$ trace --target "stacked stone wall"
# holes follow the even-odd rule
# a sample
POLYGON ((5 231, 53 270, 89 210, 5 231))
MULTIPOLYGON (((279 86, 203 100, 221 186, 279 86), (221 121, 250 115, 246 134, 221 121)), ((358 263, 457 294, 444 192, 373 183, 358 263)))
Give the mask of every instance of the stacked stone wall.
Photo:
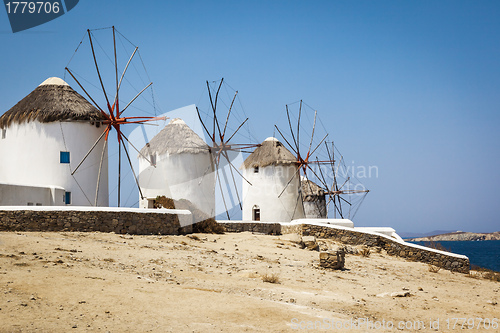
POLYGON ((124 211, 123 212, 111 211, 96 211, 46 210, 42 211, 32 210, 0 210, 0 231, 51 231, 106 232, 114 232, 118 234, 133 234, 144 235, 153 234, 176 235, 182 233, 190 232, 191 225, 181 228, 177 214, 164 213, 160 214, 156 213, 144 213, 124 211))
MULTIPOLYGON (((192 232, 192 224, 181 228, 178 215, 173 213, 148 213, 124 211, 96 211, 46 210, 42 211, 32 210, 0 210, 0 231, 45 231, 114 232, 120 234, 133 234, 144 235, 153 234, 174 235, 192 232)), ((278 223, 238 222, 219 222, 229 232, 251 232, 278 235, 289 233, 296 233, 303 236, 313 236, 317 238, 330 239, 352 245, 363 245, 371 247, 382 247, 388 254, 430 264, 449 270, 468 274, 470 268, 470 264, 468 259, 424 249, 416 248, 379 235, 360 232, 353 230, 307 224, 289 225, 282 225, 278 223)))
POLYGON ((278 223, 262 223, 251 221, 253 222, 217 222, 225 228, 226 232, 251 232, 265 234, 274 235, 278 235, 282 234, 282 225, 278 223))
POLYGON ((364 245, 370 247, 381 247, 390 255, 406 258, 410 260, 431 264, 449 270, 464 273, 468 273, 470 269, 469 259, 461 258, 455 256, 428 250, 416 248, 409 245, 403 244, 389 238, 378 235, 351 230, 306 224, 293 224, 289 225, 276 223, 264 223, 253 221, 249 222, 218 222, 225 227, 227 232, 242 232, 247 231, 265 234, 275 234, 277 235, 295 233, 304 236, 313 236, 317 238, 330 239, 346 244, 355 245, 364 245))
POLYGON ((389 255, 397 256, 411 260, 426 263, 440 267, 445 269, 462 273, 468 273, 470 269, 470 264, 468 259, 424 249, 416 248, 410 245, 402 244, 385 237, 377 235, 359 232, 352 230, 332 228, 314 225, 302 224, 302 236, 314 236, 317 238, 331 239, 345 244, 356 245, 365 245, 371 247, 380 247, 386 250, 389 255))

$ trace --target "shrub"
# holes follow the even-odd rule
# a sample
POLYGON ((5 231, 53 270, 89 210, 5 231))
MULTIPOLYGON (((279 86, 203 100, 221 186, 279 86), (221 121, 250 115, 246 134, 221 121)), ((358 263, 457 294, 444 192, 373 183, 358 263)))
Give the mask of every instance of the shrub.
POLYGON ((203 221, 197 223, 193 225, 193 232, 198 233, 205 233, 220 234, 224 234, 225 230, 223 226, 217 223, 214 218, 210 218, 203 221))
POLYGON ((176 200, 162 196, 158 196, 155 200, 154 206, 155 208, 178 209, 182 209, 189 210, 192 214, 195 221, 201 221, 193 224, 193 233, 205 233, 222 234, 225 232, 225 228, 221 225, 216 222, 215 219, 209 216, 202 211, 198 209, 195 205, 188 200, 184 199, 176 200))
POLYGON ((154 202, 154 208, 160 208, 171 209, 175 209, 175 204, 173 199, 165 197, 166 196, 157 196, 154 202))
POLYGON ((273 273, 274 274, 267 274, 267 273, 264 275, 262 275, 262 280, 263 282, 274 283, 279 284, 280 282, 279 277, 278 275, 273 273))

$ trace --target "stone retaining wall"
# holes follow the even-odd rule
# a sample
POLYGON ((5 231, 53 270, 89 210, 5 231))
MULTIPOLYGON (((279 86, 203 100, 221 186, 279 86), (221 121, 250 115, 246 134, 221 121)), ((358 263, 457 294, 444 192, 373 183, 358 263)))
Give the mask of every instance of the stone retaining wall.
MULTIPOLYGON (((0 231, 45 231, 114 232, 120 234, 138 234, 142 235, 153 234, 174 235, 192 232, 192 225, 186 225, 184 220, 181 227, 177 213, 151 213, 127 211, 85 210, 26 210, 0 210, 0 231)), ((372 247, 380 247, 386 250, 388 254, 434 265, 449 270, 468 274, 470 268, 470 264, 468 259, 447 254, 443 252, 437 252, 401 243, 384 236, 347 229, 305 224, 288 225, 277 223, 238 222, 218 221, 229 232, 241 232, 248 231, 257 233, 278 235, 288 233, 296 233, 301 235, 334 240, 347 244, 356 245, 364 245, 372 247)))
POLYGON ((176 235, 182 233, 190 232, 192 228, 191 224, 181 228, 178 215, 171 213, 146 213, 126 211, 78 210, 43 210, 39 211, 35 210, 0 210, 0 231, 67 231, 90 232, 96 231, 101 232, 114 232, 118 234, 133 234, 144 235, 153 234, 176 235))
POLYGON ((313 236, 317 238, 330 239, 341 242, 345 244, 358 245, 365 245, 369 247, 380 247, 386 250, 389 255, 397 256, 420 262, 431 264, 449 270, 468 274, 470 268, 470 264, 468 259, 433 251, 415 247, 407 244, 403 244, 390 238, 375 234, 340 228, 313 225, 311 224, 293 224, 265 223, 253 221, 245 222, 240 222, 218 221, 218 223, 224 226, 227 232, 242 232, 247 231, 265 234, 274 234, 278 235, 283 234, 296 233, 302 236, 313 236))
POLYGON ((365 245, 371 247, 380 247, 386 250, 388 254, 405 258, 415 261, 431 264, 445 269, 462 273, 469 273, 470 268, 470 264, 468 259, 415 247, 407 244, 403 244, 385 237, 373 234, 358 232, 354 230, 335 228, 305 224, 301 224, 301 235, 306 236, 313 236, 320 238, 336 240, 345 244, 358 245, 365 245))
POLYGON ((221 225, 225 228, 226 232, 244 232, 248 231, 250 232, 266 234, 273 235, 278 235, 282 234, 282 225, 278 223, 266 223, 251 221, 253 222, 238 222, 220 221, 216 222, 221 225))

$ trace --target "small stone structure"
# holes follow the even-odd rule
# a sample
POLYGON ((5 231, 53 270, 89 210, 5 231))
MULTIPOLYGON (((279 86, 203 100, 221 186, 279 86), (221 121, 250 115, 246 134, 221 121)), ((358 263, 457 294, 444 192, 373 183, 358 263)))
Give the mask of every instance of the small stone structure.
POLYGON ((336 251, 330 252, 320 252, 319 256, 320 260, 320 266, 324 268, 331 269, 343 269, 345 264, 345 253, 346 252, 341 249, 336 251))
POLYGON ((320 249, 319 245, 316 240, 316 237, 312 236, 306 236, 302 237, 301 245, 311 251, 319 251, 320 249))
POLYGON ((101 232, 114 232, 118 234, 130 234, 145 235, 152 234, 175 235, 191 232, 192 228, 192 214, 186 210, 144 210, 120 208, 97 208, 87 207, 80 209, 82 207, 2 207, 0 211, 0 231, 56 231, 101 232))

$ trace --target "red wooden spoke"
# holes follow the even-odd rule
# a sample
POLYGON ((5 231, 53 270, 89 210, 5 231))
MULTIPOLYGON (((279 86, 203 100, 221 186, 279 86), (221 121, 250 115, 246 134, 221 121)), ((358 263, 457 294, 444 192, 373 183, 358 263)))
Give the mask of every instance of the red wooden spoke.
MULTIPOLYGON (((82 164, 95 147, 103 136, 106 144, 109 138, 110 133, 113 129, 116 130, 117 136, 119 157, 118 168, 118 206, 120 206, 120 194, 121 154, 122 144, 126 141, 136 150, 137 150, 123 133, 121 126, 128 124, 143 124, 148 122, 168 119, 165 117, 122 117, 121 114, 145 91, 152 85, 152 81, 144 88, 122 109, 120 109, 119 96, 122 81, 132 60, 139 48, 136 46, 119 78, 117 55, 115 32, 115 28, 113 25, 114 76, 115 86, 116 91, 112 100, 108 98, 108 96, 98 63, 98 59, 94 47, 94 37, 90 29, 87 33, 89 41, 96 73, 99 80, 101 91, 105 99, 103 103, 105 103, 107 109, 101 107, 92 97, 78 80, 70 69, 64 68, 71 76, 96 108, 100 111, 101 115, 100 123, 106 126, 102 135, 82 160, 78 166, 82 164)), ((124 144, 123 148, 127 154, 127 158, 135 178, 138 186, 138 184, 127 149, 124 144)), ((103 148, 99 170, 99 179, 104 156, 105 148, 103 148)), ((95 203, 97 206, 97 201, 99 184, 97 186, 95 203)), ((139 192, 142 194, 139 187, 139 192)))

